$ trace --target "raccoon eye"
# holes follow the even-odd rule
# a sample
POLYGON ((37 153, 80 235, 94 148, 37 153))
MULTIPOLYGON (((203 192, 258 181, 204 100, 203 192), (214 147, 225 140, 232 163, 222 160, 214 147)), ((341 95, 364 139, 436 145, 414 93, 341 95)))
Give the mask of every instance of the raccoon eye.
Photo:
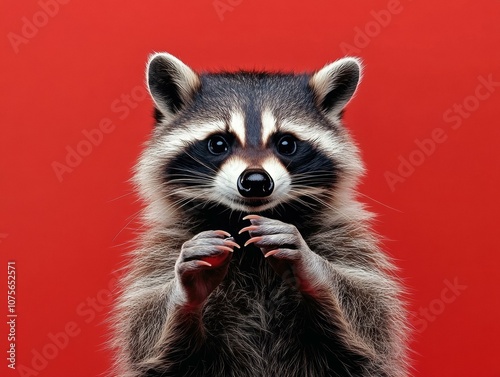
POLYGON ((215 155, 219 155, 223 154, 227 152, 229 148, 229 146, 226 140, 222 136, 218 135, 213 135, 208 141, 208 148, 211 153, 215 155))
POLYGON ((297 146, 296 141, 294 137, 290 135, 285 135, 280 138, 276 145, 278 153, 282 154, 283 155, 291 155, 295 153, 297 148, 297 146))

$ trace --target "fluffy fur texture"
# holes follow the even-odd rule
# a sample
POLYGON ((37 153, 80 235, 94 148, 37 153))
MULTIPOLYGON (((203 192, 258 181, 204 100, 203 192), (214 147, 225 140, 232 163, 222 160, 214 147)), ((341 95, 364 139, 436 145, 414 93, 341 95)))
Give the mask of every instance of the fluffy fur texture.
POLYGON ((360 77, 360 62, 352 57, 329 64, 314 74, 292 74, 249 72, 197 74, 175 57, 162 53, 151 56, 147 70, 148 87, 155 103, 157 124, 136 168, 135 182, 145 205, 143 220, 145 229, 138 248, 133 252, 116 311, 114 341, 117 350, 116 375, 121 377, 158 376, 306 376, 406 376, 406 327, 400 287, 393 275, 395 268, 381 250, 369 224, 371 216, 356 199, 355 184, 364 171, 357 148, 341 122, 342 111, 353 95, 360 77))

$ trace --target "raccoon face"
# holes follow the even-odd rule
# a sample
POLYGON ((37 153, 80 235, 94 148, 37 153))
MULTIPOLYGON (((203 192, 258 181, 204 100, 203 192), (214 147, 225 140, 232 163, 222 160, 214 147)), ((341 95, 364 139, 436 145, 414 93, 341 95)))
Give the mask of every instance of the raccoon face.
POLYGON ((312 199, 327 206, 335 196, 350 189, 363 170, 356 148, 340 121, 343 109, 354 93, 360 77, 360 62, 353 58, 345 58, 330 64, 313 74, 294 74, 247 72, 207 74, 199 75, 171 54, 159 53, 150 58, 147 68, 147 84, 154 103, 157 123, 151 139, 137 166, 136 181, 143 196, 151 203, 167 203, 170 209, 180 208, 185 205, 209 206, 222 205, 232 210, 254 213, 288 204, 301 203, 312 199))

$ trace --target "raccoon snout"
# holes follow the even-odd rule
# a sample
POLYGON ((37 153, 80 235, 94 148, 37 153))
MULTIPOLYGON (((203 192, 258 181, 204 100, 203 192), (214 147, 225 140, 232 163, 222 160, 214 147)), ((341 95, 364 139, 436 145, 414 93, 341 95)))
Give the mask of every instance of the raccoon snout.
POLYGON ((254 197, 258 197, 260 198, 269 196, 273 191, 274 187, 274 183, 271 177, 265 170, 261 169, 247 169, 242 173, 238 179, 238 190, 242 196, 249 198, 254 197))

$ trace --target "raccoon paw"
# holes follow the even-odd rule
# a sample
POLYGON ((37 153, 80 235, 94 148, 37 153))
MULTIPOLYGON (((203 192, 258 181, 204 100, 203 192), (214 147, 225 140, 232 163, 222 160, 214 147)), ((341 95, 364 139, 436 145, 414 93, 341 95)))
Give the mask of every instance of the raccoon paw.
POLYGON ((189 305, 199 305, 203 303, 209 295, 220 283, 226 275, 228 266, 232 256, 233 248, 239 246, 232 239, 229 233, 219 230, 201 232, 183 244, 175 266, 176 277, 182 291, 189 305))
POLYGON ((288 283, 300 289, 305 289, 305 282, 310 280, 310 275, 313 271, 310 267, 317 257, 310 249, 300 233, 294 225, 289 224, 276 220, 256 215, 248 215, 243 219, 250 220, 251 225, 242 229, 240 233, 248 231, 251 237, 245 244, 245 246, 252 244, 260 248, 275 271, 288 283))

